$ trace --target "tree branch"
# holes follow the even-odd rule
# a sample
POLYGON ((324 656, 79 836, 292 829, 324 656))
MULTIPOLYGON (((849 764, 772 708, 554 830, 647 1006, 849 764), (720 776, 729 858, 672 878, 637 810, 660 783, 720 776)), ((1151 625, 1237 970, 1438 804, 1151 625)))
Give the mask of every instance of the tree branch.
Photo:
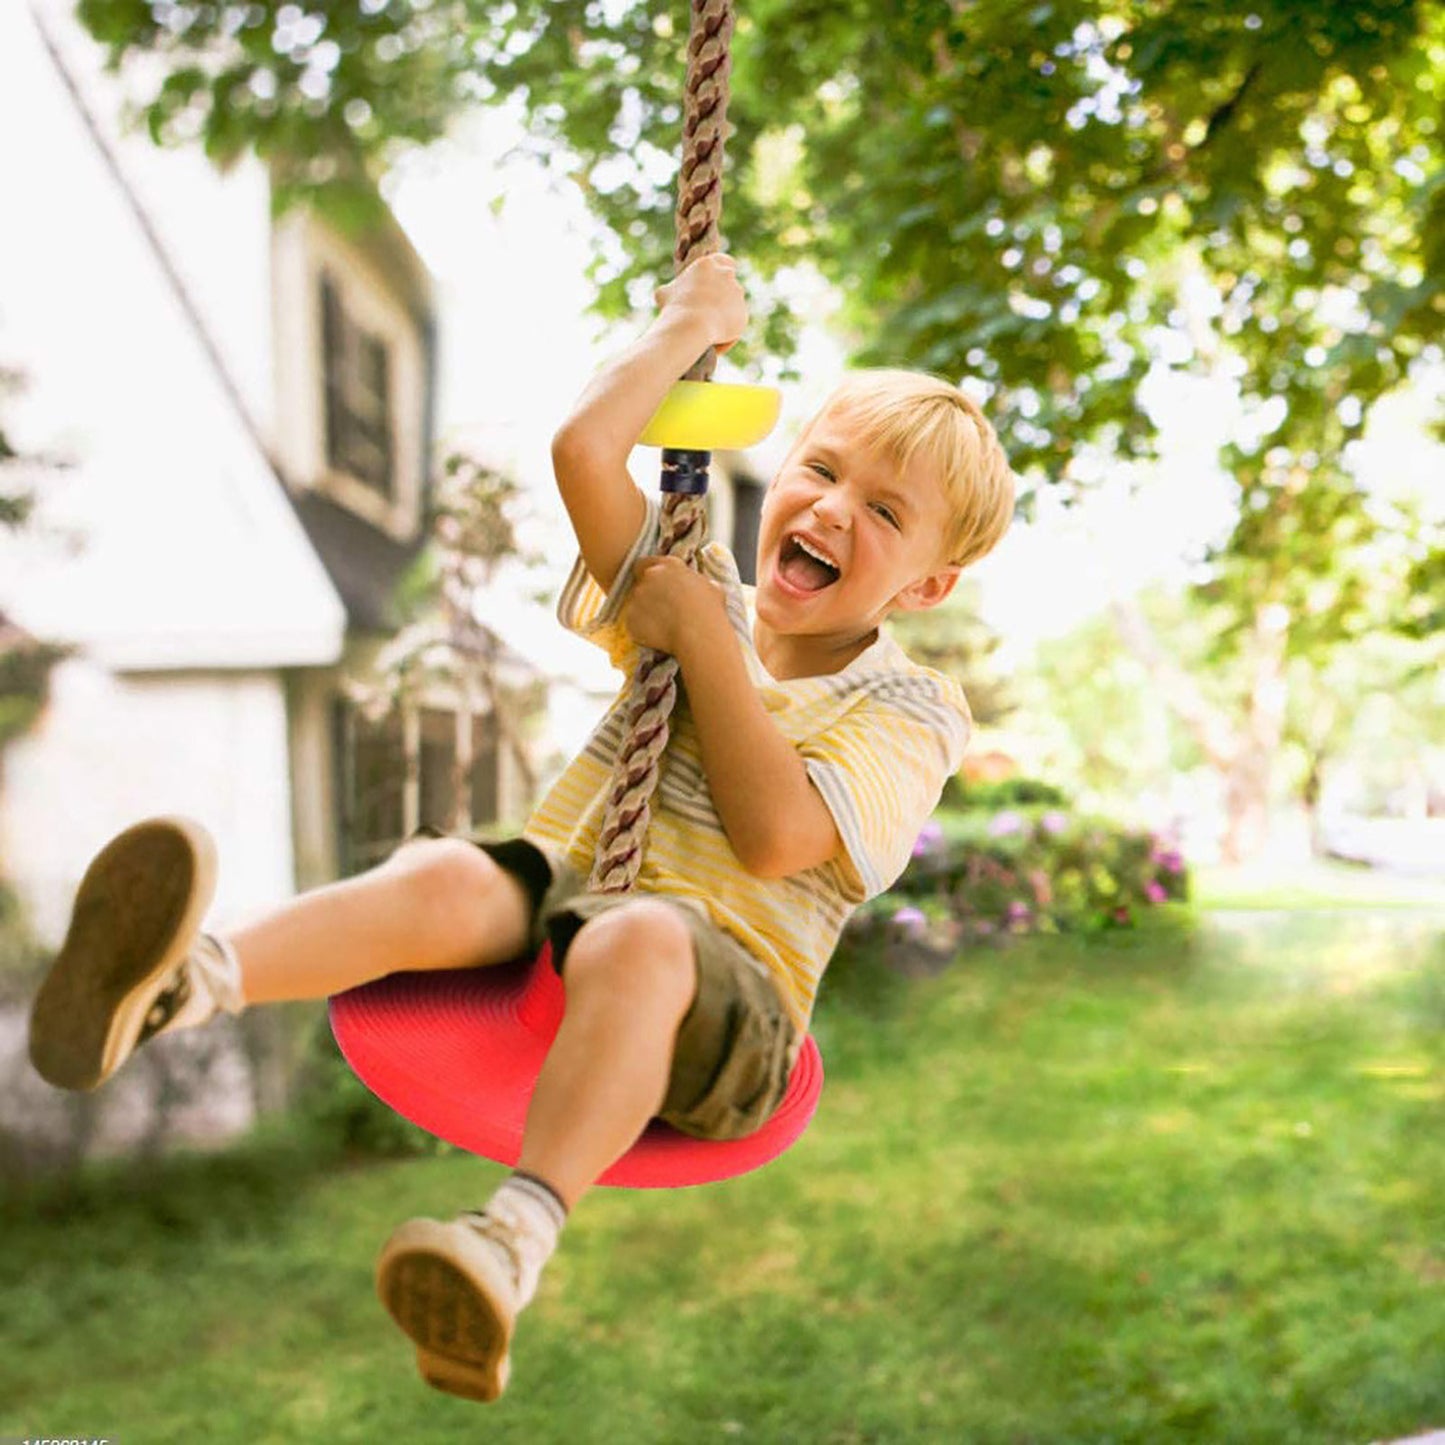
POLYGON ((1262 72, 1264 62, 1257 60, 1252 64, 1234 93, 1214 111, 1207 122, 1205 134, 1195 150, 1200 151, 1209 146, 1223 129, 1231 123, 1244 97, 1262 72))
POLYGON ((1201 748, 1211 766, 1225 772, 1234 764, 1238 751, 1237 741, 1226 719, 1208 703, 1191 677, 1178 666, 1162 646, 1136 603, 1115 601, 1110 608, 1120 639, 1131 654, 1145 666, 1167 704, 1186 726, 1201 748))
POLYGON ((1234 92, 1211 113, 1206 123, 1205 133, 1197 145, 1190 147, 1184 143, 1178 130, 1174 130, 1174 138, 1164 147, 1164 160, 1147 176, 1150 183, 1158 182, 1167 176, 1177 175, 1184 169, 1187 159, 1204 151, 1234 119, 1243 100, 1262 72, 1264 62, 1256 61, 1248 70, 1234 92))

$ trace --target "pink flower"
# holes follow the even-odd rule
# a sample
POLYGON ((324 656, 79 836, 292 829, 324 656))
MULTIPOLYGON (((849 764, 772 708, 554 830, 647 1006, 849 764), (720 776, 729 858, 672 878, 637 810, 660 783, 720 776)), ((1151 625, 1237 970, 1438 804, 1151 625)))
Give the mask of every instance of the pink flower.
POLYGON ((988 831, 991 837, 1001 837, 1018 833, 1023 825, 1023 820, 1020 814, 1010 810, 999 813, 991 820, 988 831))
POLYGON ((1168 897, 1166 890, 1155 880, 1150 880, 1145 884, 1144 891, 1145 895, 1152 904, 1162 904, 1168 897))
POLYGON ((927 919, 923 912, 915 907, 904 906, 894 912, 891 919, 893 925, 903 937, 916 940, 922 937, 927 927, 927 919))
POLYGON ((1127 906, 1121 906, 1115 909, 1112 916, 1115 922, 1120 924, 1129 923, 1131 920, 1130 912, 1127 906))
POLYGON ((912 858, 918 858, 935 851, 943 842, 943 829, 937 822, 931 821, 924 824, 912 847, 912 858))
POLYGON ((1057 810, 1052 810, 1040 816, 1040 825, 1045 832, 1056 835, 1064 831, 1068 823, 1067 815, 1057 810))
POLYGON ((1020 900, 1015 900, 1008 903, 1007 916, 1010 923, 1015 924, 1027 922, 1031 919, 1032 913, 1028 905, 1020 900))

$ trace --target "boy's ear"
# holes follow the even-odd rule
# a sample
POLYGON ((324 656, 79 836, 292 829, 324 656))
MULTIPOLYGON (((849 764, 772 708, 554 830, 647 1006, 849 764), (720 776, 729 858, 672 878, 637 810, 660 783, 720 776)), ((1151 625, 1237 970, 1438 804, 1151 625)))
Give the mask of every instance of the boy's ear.
POLYGON ((910 584, 897 594, 893 601, 893 609, 907 611, 922 611, 936 606, 947 598, 953 590, 963 570, 960 566, 949 565, 910 584))

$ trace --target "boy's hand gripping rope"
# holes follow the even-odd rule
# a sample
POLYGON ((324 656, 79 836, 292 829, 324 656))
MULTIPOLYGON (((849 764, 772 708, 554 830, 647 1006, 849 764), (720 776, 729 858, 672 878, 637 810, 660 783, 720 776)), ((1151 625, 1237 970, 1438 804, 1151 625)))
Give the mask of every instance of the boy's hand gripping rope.
MULTIPOLYGON (((692 0, 684 108, 684 140, 676 215, 675 272, 679 273, 694 259, 718 250, 726 109, 729 95, 730 41, 733 28, 732 0, 692 0)), ((678 663, 671 656, 644 648, 627 702, 628 730, 619 750, 588 887, 596 892, 629 892, 637 878, 650 819, 650 800, 656 788, 677 692, 678 663)), ((668 449, 663 452, 660 554, 681 557, 693 567, 706 530, 705 502, 710 452, 668 449)), ((686 374, 687 380, 710 381, 717 360, 711 346, 686 374)))

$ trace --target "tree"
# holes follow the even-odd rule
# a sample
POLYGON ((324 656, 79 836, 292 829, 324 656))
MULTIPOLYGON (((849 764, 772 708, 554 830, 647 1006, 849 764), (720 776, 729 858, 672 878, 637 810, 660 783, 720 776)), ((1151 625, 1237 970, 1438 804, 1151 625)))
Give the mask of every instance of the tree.
MULTIPOLYGON (((7 747, 30 730, 48 702, 50 673, 69 653, 69 649, 37 640, 0 612, 0 788, 4 781, 4 754, 7 747)), ((59 460, 21 452, 7 433, 5 415, 0 410, 0 528, 17 533, 28 523, 35 505, 34 474, 43 467, 63 465, 59 460)), ((0 875, 0 975, 25 971, 34 965, 37 949, 17 897, 0 875)), ((25 374, 14 368, 0 367, 0 404, 19 393, 25 386, 25 374)))
POLYGON ((965 581, 943 605, 926 611, 899 615, 892 628, 909 656, 954 678, 964 689, 975 724, 980 727, 996 726, 1005 720, 1017 706, 1010 683, 1002 676, 993 656, 1002 641, 979 617, 977 589, 965 581))
MULTIPOLYGON (((1404 583, 1404 592, 1399 613, 1392 619, 1395 630, 1407 637, 1422 641, 1445 642, 1445 522, 1430 525, 1417 518, 1414 533, 1416 541, 1404 583)), ((1434 649, 1436 664, 1441 660, 1441 650, 1439 646, 1434 649)))
MULTIPOLYGON (((1094 808, 1120 809, 1141 799, 1161 797, 1176 773, 1198 767, 1208 756, 1149 677, 1147 666, 1126 647, 1108 615, 1095 615, 1059 637, 1041 641, 1019 677, 1020 706, 1014 726, 1020 731, 1022 748, 1037 757, 1036 767, 1094 808)), ((1180 595, 1155 587, 1139 599, 1138 606, 1152 630, 1169 634, 1182 672, 1190 672, 1207 644, 1212 622, 1203 610, 1180 595)), ((1213 698, 1200 698, 1201 710, 1213 706, 1213 698)))
MULTIPOLYGON (((1228 446, 1222 460, 1239 487, 1238 525, 1207 557, 1201 595, 1218 619, 1211 664, 1242 663, 1250 677, 1226 716, 1205 707, 1135 608, 1120 615, 1123 631, 1226 780, 1232 851, 1246 853, 1262 842, 1292 663, 1317 668, 1369 626, 1368 595, 1385 567, 1398 594, 1400 555, 1384 555, 1380 521, 1342 459, 1376 399, 1404 381, 1414 361, 1439 354, 1445 250, 1445 178, 1438 121, 1445 89, 1445 10, 1404 0, 1307 5, 1281 0, 1232 10, 1181 0, 1168 5, 1038 3, 1021 19, 1019 6, 912 4, 882 20, 859 6, 753 5, 739 46, 736 156, 743 198, 729 207, 736 247, 766 271, 807 256, 840 286, 865 360, 981 377, 1013 456, 1040 481, 1080 484, 1092 442, 1117 459, 1149 454, 1153 424, 1138 402, 1140 379, 1158 361, 1231 377, 1256 426, 1253 439, 1228 446)), ((594 205, 623 242, 628 260, 612 268, 613 291, 627 292, 645 261, 637 216, 647 217, 655 256, 667 210, 642 158, 621 168, 607 150, 633 138, 614 129, 601 146, 587 107, 532 107, 581 157, 594 205)), ((585 6, 550 28, 518 62, 533 96, 546 64, 576 87, 613 85, 616 115, 647 112, 661 75, 643 58, 644 86, 588 30, 585 6)), ((664 138, 642 119, 632 153, 664 138)))
MULTIPOLYGON (((1121 626, 1102 616, 1089 619, 1066 635, 1040 644, 1034 662, 1019 679, 1018 727, 1049 772, 1066 785, 1111 805, 1167 792, 1171 776, 1209 765, 1229 786, 1231 752, 1250 743, 1237 731, 1241 697, 1257 684, 1257 671, 1245 657, 1211 663, 1218 630, 1214 607, 1194 593, 1155 586, 1131 604, 1121 626), (1171 640, 1167 658, 1146 659, 1124 639, 1136 624, 1171 640)), ((1335 648, 1323 668, 1302 659, 1290 664, 1287 688, 1278 689, 1269 706, 1281 709, 1279 755, 1268 779, 1273 800, 1303 808, 1317 853, 1324 851, 1317 810, 1328 773, 1339 765, 1398 787, 1429 757, 1432 741, 1445 736, 1445 697, 1436 672, 1422 665, 1421 648, 1380 626, 1353 642, 1335 648)), ((1252 814, 1226 811, 1222 852, 1237 857, 1244 842, 1229 831, 1259 826, 1252 814)), ((1436 746, 1433 764, 1437 773, 1444 756, 1436 746)))
MULTIPOLYGON (((1018 467, 1038 486, 1085 487, 1092 466, 1151 454, 1155 424, 1139 400, 1139 382, 1157 364, 1229 376, 1254 424, 1221 458, 1239 489, 1238 526, 1204 561, 1203 593, 1218 621, 1214 660, 1243 659, 1254 672, 1221 757, 1240 816, 1260 813, 1285 714, 1278 695, 1298 661, 1318 668, 1366 627, 1366 594, 1382 566, 1400 596, 1405 572, 1343 457, 1377 401, 1438 354, 1445 313, 1445 184, 1440 117, 1445 104, 1445 8, 1433 0, 1270 0, 1226 8, 1200 0, 1040 0, 1030 5, 918 0, 882 11, 861 1, 749 0, 736 31, 725 233, 752 273, 767 349, 786 356, 796 321, 770 279, 806 262, 837 283, 858 359, 977 377, 1018 467)), ((575 176, 607 230, 594 265, 599 307, 617 313, 645 300, 669 252, 685 16, 679 0, 598 5, 589 1, 379 0, 361 7, 83 0, 82 15, 117 60, 136 50, 161 61, 167 78, 143 110, 157 138, 199 138, 221 162, 252 146, 278 164, 284 200, 301 193, 345 199, 401 145, 432 140, 464 106, 513 98, 575 176)), ((1168 656, 1134 627, 1140 656, 1168 656)))
POLYGON ((467 804, 471 796, 473 718, 489 718, 500 750, 504 747, 522 776, 524 792, 530 797, 536 785, 527 738, 527 722, 541 704, 535 688, 504 680, 505 645, 474 616, 475 598, 490 586, 500 569, 513 562, 529 567, 537 560, 520 550, 513 516, 521 488, 511 479, 465 451, 451 451, 442 462, 431 509, 431 540, 402 598, 408 621, 377 657, 373 679, 353 685, 353 698, 374 721, 425 697, 438 686, 455 695, 460 719, 450 789, 453 813, 444 823, 449 830, 467 830, 473 823, 467 804))
MULTIPOLYGON (((726 226, 734 248, 765 276, 795 261, 816 265, 844 289, 867 356, 983 378, 1021 466, 1061 480, 1083 441, 1106 433, 1125 454, 1145 446, 1153 428, 1135 393, 1151 359, 1150 327, 1182 327, 1187 283, 1206 284, 1215 337, 1195 335, 1196 351, 1228 343, 1247 399, 1285 402, 1284 443, 1300 425, 1357 436, 1372 398, 1394 385, 1445 325, 1438 284, 1445 269, 1445 175, 1438 119, 1445 94, 1445 9, 1429 0, 1268 0, 1231 10, 1196 0, 1042 0, 1023 13, 1013 4, 919 0, 884 14, 865 4, 754 0, 741 8, 734 48, 726 226)), ((610 235, 599 263, 602 305, 619 311, 651 284, 668 254, 686 14, 678 0, 598 6, 587 1, 378 0, 356 7, 128 0, 82 0, 80 15, 117 65, 138 52, 160 62, 165 79, 138 107, 156 140, 199 140, 221 165, 252 149, 283 169, 284 195, 359 196, 402 146, 433 141, 465 107, 515 97, 539 135, 566 145, 574 172, 610 235)))
MULTIPOLYGON (((0 758, 6 747, 30 729, 48 701, 49 675, 56 664, 69 654, 67 649, 38 641, 0 612, 0 758)), ((20 452, 7 433, 4 415, 0 412, 0 527, 18 533, 30 521, 35 503, 34 478, 42 468, 65 465, 60 459, 20 452)), ((13 368, 0 367, 0 403, 24 390, 25 374, 13 368)))
POLYGON ((1437 789, 1445 788, 1445 751, 1437 741, 1445 737, 1445 690, 1440 686, 1438 670, 1423 665, 1422 648, 1383 628, 1354 645, 1337 650, 1324 670, 1311 669, 1292 681, 1284 732, 1292 787, 1309 818, 1313 851, 1322 854, 1327 850, 1318 811, 1328 771, 1335 764, 1352 763, 1355 773, 1397 790, 1408 786, 1413 776, 1424 778, 1432 761, 1437 789), (1436 750, 1433 761, 1428 757, 1431 742, 1436 750))

